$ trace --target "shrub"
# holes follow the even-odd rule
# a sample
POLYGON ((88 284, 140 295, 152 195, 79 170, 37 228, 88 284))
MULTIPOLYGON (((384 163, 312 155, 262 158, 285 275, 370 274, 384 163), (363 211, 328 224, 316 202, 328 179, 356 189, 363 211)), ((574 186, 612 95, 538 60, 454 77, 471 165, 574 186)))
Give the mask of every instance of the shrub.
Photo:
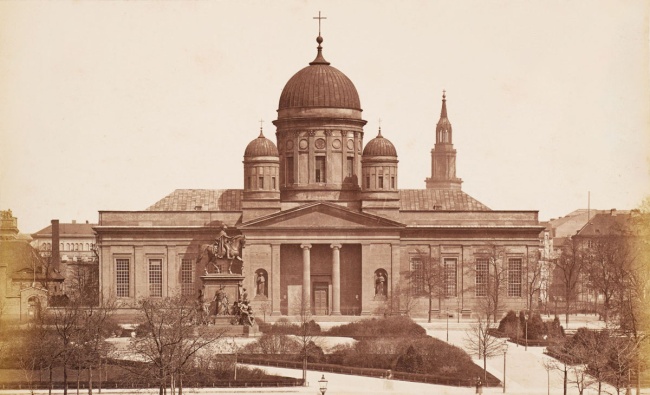
MULTIPOLYGON (((300 324, 291 322, 285 318, 281 318, 275 324, 261 323, 259 325, 260 331, 267 334, 286 335, 300 335, 302 332, 300 324)), ((310 320, 306 325, 308 333, 313 334, 320 334, 321 330, 320 326, 314 320, 310 320)))
POLYGON ((411 344, 406 350, 406 352, 398 357, 395 367, 395 370, 399 371, 417 373, 423 373, 423 360, 422 356, 417 353, 411 344))
POLYGON ((521 332, 519 325, 519 321, 517 315, 514 311, 510 310, 501 320, 498 327, 499 331, 504 333, 511 337, 517 337, 521 332))
POLYGON ((408 337, 417 337, 426 335, 426 330, 409 318, 405 316, 391 316, 393 317, 375 318, 354 322, 347 324, 330 328, 325 334, 332 336, 365 337, 405 336, 408 337))

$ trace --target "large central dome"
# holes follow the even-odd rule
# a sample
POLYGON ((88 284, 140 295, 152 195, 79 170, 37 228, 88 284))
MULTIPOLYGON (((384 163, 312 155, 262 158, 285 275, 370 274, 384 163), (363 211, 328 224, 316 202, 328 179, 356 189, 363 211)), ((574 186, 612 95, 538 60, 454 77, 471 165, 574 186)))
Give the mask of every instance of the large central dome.
POLYGON ((361 110, 359 96, 353 83, 345 74, 330 65, 322 56, 321 37, 319 37, 318 53, 316 59, 306 67, 296 73, 286 84, 280 96, 279 109, 314 107, 339 108, 361 110))

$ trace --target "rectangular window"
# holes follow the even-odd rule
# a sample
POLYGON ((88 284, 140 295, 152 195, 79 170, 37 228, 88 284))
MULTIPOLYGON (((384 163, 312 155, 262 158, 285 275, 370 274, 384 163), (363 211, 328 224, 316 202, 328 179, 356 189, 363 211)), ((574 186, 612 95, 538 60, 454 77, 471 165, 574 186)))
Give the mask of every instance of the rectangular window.
POLYGON ((488 278, 489 272, 488 259, 481 258, 476 260, 476 272, 475 283, 476 281, 475 295, 478 297, 482 297, 487 296, 488 278))
POLYGON ((383 189, 383 180, 384 180, 383 176, 379 175, 381 176, 378 176, 378 189, 383 189))
POLYGON ((258 179, 258 189, 264 189, 264 177, 262 176, 261 175, 258 179))
POLYGON ((286 183, 289 184, 293 184, 294 182, 294 158, 290 156, 286 158, 286 183))
POLYGON ((353 158, 351 157, 347 157, 346 162, 346 175, 347 177, 351 177, 354 175, 353 164, 353 158))
POLYGON ((457 293, 457 258, 445 258, 444 261, 445 295, 448 297, 455 297, 457 293))
POLYGON ((252 177, 250 176, 248 176, 248 187, 249 189, 253 189, 252 181, 252 177))
POLYGON ((508 296, 513 297, 521 297, 522 291, 522 258, 509 258, 508 261, 508 296))
POLYGON ((276 190, 276 177, 271 177, 271 188, 272 190, 276 190))
POLYGON ((186 296, 190 296, 194 294, 194 282, 193 263, 191 259, 182 259, 181 264, 181 288, 182 295, 186 296))
POLYGON ((162 259, 149 259, 149 293, 151 297, 162 297, 162 259))
POLYGON ((367 176, 366 179, 366 188, 369 189, 370 189, 370 176, 367 176))
POLYGON ((419 258, 411 258, 411 290, 413 295, 419 295, 426 294, 424 276, 424 270, 422 260, 419 258))
POLYGON ((319 156, 315 158, 315 182, 319 183, 323 183, 326 182, 325 179, 325 157, 321 156, 319 156))
POLYGON ((116 293, 117 297, 129 297, 129 290, 130 274, 129 259, 116 259, 116 293))
POLYGON ((393 175, 391 178, 391 189, 395 189, 396 188, 395 183, 395 178, 393 175))

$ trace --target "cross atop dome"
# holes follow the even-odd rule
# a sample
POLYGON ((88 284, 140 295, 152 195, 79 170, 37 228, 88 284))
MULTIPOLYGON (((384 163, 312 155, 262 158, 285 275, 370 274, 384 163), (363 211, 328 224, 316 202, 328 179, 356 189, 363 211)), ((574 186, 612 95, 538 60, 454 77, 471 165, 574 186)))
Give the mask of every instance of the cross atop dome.
POLYGON ((316 40, 318 44, 317 48, 318 52, 316 57, 313 61, 308 64, 312 65, 321 64, 327 65, 330 65, 330 63, 326 61, 322 55, 322 47, 321 45, 323 41, 323 39, 321 35, 321 20, 323 19, 327 19, 327 17, 322 17, 321 15, 321 11, 319 11, 318 17, 313 17, 313 19, 318 19, 319 27, 319 31, 318 36, 316 40))

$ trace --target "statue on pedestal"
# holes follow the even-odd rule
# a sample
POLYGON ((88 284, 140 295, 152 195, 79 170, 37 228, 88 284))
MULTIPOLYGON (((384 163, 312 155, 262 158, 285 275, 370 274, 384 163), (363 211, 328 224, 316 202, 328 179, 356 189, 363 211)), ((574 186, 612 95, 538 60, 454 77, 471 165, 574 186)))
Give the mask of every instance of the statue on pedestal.
POLYGON ((243 261, 241 257, 243 248, 245 243, 245 236, 241 235, 229 236, 226 231, 227 226, 222 224, 213 244, 201 244, 199 251, 199 255, 197 259, 197 263, 201 261, 207 254, 208 260, 205 266, 205 274, 209 274, 213 268, 216 273, 222 273, 222 268, 216 263, 217 259, 224 259, 229 261, 228 269, 228 273, 232 275, 232 264, 234 260, 243 261))

